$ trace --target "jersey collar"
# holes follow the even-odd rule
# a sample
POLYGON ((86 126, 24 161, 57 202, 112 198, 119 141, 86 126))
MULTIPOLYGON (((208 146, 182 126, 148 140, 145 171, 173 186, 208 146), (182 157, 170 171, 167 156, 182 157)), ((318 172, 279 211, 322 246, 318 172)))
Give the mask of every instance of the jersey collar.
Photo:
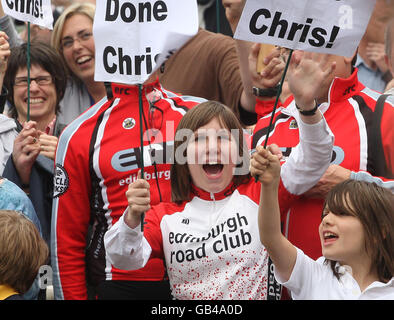
MULTIPOLYGON (((116 83, 111 83, 112 92, 114 97, 115 98, 119 98, 126 97, 129 99, 133 99, 137 101, 138 101, 139 97, 139 86, 137 85, 131 85, 116 83)), ((142 94, 143 100, 146 100, 146 95, 153 91, 155 88, 161 90, 161 88, 158 77, 157 77, 155 81, 145 84, 143 84, 142 89, 142 94)))
POLYGON ((366 87, 362 83, 358 81, 358 75, 357 77, 358 70, 356 67, 354 71, 348 78, 335 78, 332 83, 330 87, 329 94, 329 103, 336 103, 347 100, 358 93, 366 87))
POLYGON ((223 191, 216 193, 214 193, 208 192, 192 184, 192 191, 191 189, 192 197, 196 196, 204 200, 209 200, 207 201, 216 200, 222 200, 226 198, 232 194, 235 190, 237 188, 236 184, 233 183, 235 182, 231 182, 223 191))

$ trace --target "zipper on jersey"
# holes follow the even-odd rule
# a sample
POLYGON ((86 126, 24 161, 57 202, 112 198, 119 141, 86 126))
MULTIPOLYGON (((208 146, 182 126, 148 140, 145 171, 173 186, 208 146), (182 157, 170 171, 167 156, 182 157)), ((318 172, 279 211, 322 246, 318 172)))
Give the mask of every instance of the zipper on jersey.
POLYGON ((214 193, 210 192, 210 197, 213 203, 213 208, 212 212, 209 216, 209 226, 212 226, 212 216, 216 211, 216 201, 214 193))

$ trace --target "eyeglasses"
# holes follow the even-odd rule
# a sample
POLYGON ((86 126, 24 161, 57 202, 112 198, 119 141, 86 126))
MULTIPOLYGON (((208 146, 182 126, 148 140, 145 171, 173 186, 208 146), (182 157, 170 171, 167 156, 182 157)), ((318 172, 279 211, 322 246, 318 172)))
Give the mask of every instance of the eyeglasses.
MULTIPOLYGON (((33 81, 35 81, 37 85, 42 86, 48 85, 52 83, 53 79, 52 80, 52 76, 37 76, 39 77, 31 78, 30 79, 30 83, 33 81)), ((16 77, 14 83, 15 86, 26 87, 28 86, 28 78, 26 77, 16 77)))
POLYGON ((77 35, 77 37, 76 38, 68 37, 63 38, 61 42, 62 49, 67 49, 71 48, 74 44, 75 40, 78 40, 80 43, 83 42, 87 41, 93 36, 92 32, 84 31, 80 31, 77 35))

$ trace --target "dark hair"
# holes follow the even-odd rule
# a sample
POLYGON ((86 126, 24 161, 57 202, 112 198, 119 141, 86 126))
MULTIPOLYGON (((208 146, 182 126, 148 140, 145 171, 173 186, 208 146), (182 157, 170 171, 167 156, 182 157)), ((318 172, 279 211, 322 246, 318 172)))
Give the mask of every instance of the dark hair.
MULTIPOLYGON (((30 56, 31 66, 36 65, 41 67, 45 70, 52 76, 56 91, 57 97, 55 111, 58 115, 60 109, 59 104, 60 100, 63 98, 67 82, 66 69, 61 58, 53 48, 43 42, 33 41, 30 47, 30 56)), ((17 117, 17 111, 14 102, 14 85, 15 77, 18 71, 23 68, 27 68, 27 61, 28 51, 27 44, 25 43, 17 47, 11 49, 11 54, 8 63, 8 65, 4 80, 4 84, 8 92, 7 100, 10 102, 10 106, 9 115, 16 119, 17 117)))
MULTIPOLYGON (((379 186, 374 183, 352 180, 347 180, 336 185, 327 195, 324 206, 332 213, 336 215, 349 215, 357 217, 363 226, 365 235, 365 247, 367 251, 371 256, 372 262, 372 268, 376 268, 376 271, 381 282, 388 282, 394 275, 394 194, 388 189, 379 186)), ((336 262, 326 259, 326 263, 331 262, 331 267, 336 277, 340 278, 335 269, 336 262)))
MULTIPOLYGON (((207 101, 196 106, 189 110, 184 116, 179 123, 175 134, 174 151, 174 163, 171 167, 171 177, 172 201, 178 203, 190 200, 191 188, 191 177, 187 163, 183 164, 177 163, 177 149, 182 145, 187 144, 195 131, 205 125, 209 123, 212 119, 216 118, 223 127, 229 130, 236 129, 238 130, 238 137, 235 137, 238 142, 239 155, 243 161, 249 161, 247 148, 244 141, 243 129, 239 121, 231 109, 220 103, 215 101, 207 101), (177 133, 182 129, 189 129, 189 135, 177 140, 177 133)), ((234 175, 233 182, 237 185, 244 183, 250 179, 250 173, 240 175, 234 175)), ((183 154, 186 159, 186 149, 183 154)))

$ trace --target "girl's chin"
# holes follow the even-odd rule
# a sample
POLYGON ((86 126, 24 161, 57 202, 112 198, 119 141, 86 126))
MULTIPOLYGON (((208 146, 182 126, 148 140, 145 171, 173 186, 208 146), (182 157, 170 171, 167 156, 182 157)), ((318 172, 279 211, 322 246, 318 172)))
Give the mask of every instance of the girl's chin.
POLYGON ((216 183, 209 183, 205 186, 204 186, 200 188, 206 191, 206 192, 213 193, 219 193, 226 189, 230 183, 231 181, 227 183, 223 181, 222 182, 216 183))

